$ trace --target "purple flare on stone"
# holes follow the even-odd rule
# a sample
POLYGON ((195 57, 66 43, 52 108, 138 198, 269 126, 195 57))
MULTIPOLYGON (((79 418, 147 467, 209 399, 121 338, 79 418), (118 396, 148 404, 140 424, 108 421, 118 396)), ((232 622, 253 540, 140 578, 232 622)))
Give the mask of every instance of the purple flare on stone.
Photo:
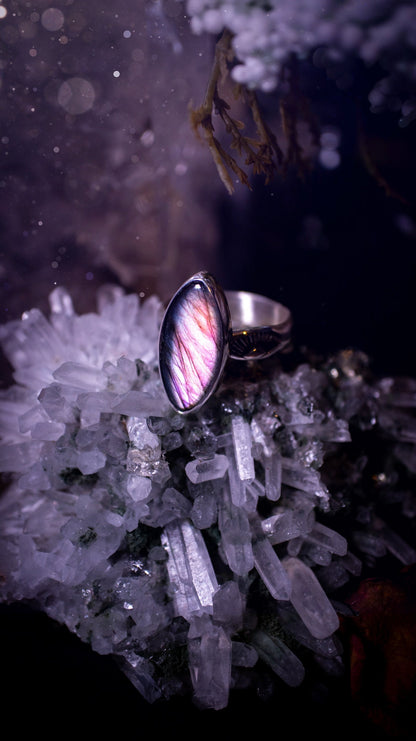
POLYGON ((181 287, 171 300, 162 323, 160 335, 160 367, 161 377, 169 400, 178 412, 185 412, 195 410, 204 403, 214 390, 220 378, 227 356, 230 321, 228 306, 223 293, 209 273, 198 273, 181 287))

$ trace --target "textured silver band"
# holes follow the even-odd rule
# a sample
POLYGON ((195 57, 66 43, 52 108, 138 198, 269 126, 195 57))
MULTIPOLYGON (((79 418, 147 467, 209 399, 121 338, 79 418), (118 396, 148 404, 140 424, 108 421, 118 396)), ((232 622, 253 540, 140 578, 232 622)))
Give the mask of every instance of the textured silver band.
POLYGON ((292 325, 292 319, 290 310, 280 303, 261 295, 243 291, 226 291, 225 295, 230 311, 232 328, 229 346, 229 357, 240 360, 257 359, 267 358, 273 354, 284 349, 289 345, 292 325))

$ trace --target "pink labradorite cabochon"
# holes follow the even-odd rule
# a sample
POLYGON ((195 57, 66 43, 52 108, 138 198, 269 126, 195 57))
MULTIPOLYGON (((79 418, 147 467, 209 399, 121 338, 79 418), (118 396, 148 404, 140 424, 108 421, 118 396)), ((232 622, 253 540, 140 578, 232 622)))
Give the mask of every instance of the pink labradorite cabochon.
POLYGON ((209 273, 200 272, 181 286, 168 305, 161 327, 159 353, 161 378, 170 402, 176 410, 183 413, 195 410, 204 403, 214 390, 222 372, 227 355, 230 320, 228 306, 223 293, 209 273))

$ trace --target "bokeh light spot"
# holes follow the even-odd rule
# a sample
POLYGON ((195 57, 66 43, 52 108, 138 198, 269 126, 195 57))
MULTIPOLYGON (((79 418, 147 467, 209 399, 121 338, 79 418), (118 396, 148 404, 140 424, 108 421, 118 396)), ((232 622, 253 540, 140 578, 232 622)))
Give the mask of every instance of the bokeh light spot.
POLYGON ((67 112, 72 115, 79 115, 84 113, 91 109, 95 100, 95 92, 91 83, 86 79, 77 77, 73 77, 62 83, 58 91, 57 99, 58 103, 67 112))
POLYGON ((320 151, 319 158, 320 164, 327 169, 334 169, 340 165, 341 158, 339 153, 337 150, 329 149, 323 149, 320 151))
POLYGON ((49 31, 56 31, 62 28, 65 19, 63 14, 61 10, 57 8, 52 7, 47 9, 42 13, 41 18, 41 22, 44 28, 49 31))

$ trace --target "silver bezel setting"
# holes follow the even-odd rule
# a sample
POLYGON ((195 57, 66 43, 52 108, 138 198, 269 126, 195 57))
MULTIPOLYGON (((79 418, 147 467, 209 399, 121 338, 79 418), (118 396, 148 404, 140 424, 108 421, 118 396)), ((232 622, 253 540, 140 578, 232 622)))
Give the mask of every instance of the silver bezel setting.
POLYGON ((170 403, 179 414, 187 414, 198 411, 207 401, 216 389, 222 376, 229 352, 229 341, 231 329, 231 319, 228 304, 223 291, 212 276, 208 272, 202 271, 193 276, 180 286, 168 304, 160 329, 159 338, 159 367, 161 379, 170 403), (215 371, 205 391, 197 403, 184 409, 180 408, 174 400, 171 388, 172 388, 169 371, 169 357, 171 350, 169 346, 169 335, 174 331, 175 313, 179 303, 189 289, 200 283, 210 295, 218 315, 220 330, 220 334, 218 350, 218 356, 215 363, 215 371))

